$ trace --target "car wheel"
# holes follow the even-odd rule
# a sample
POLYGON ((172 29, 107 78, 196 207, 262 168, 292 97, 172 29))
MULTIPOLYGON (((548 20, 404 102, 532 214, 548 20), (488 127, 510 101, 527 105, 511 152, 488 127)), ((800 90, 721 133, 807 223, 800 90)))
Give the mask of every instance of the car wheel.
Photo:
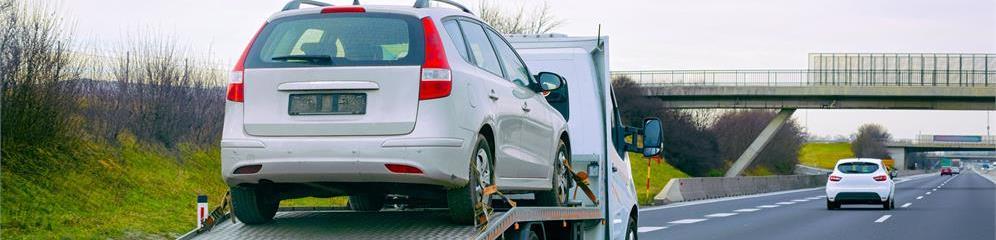
POLYGON ((383 207, 386 195, 377 193, 363 193, 349 196, 348 204, 351 209, 355 211, 380 211, 383 207))
POLYGON ((883 208, 886 210, 888 210, 892 209, 892 202, 894 202, 890 199, 888 200, 883 203, 883 208))
POLYGON ((835 204, 828 200, 826 200, 826 205, 828 210, 833 210, 835 209, 834 205, 835 204))
POLYGON ((494 160, 493 152, 490 147, 490 144, 484 136, 479 134, 477 138, 477 143, 470 160, 469 169, 469 181, 467 185, 458 188, 452 189, 447 192, 447 201, 449 210, 449 214, 452 221, 459 224, 477 224, 476 212, 477 210, 476 206, 480 206, 484 209, 490 208, 490 198, 484 198, 484 188, 493 184, 494 182, 493 166, 494 160))
POLYGON ((277 197, 269 188, 256 186, 236 186, 230 188, 232 207, 235 217, 245 224, 252 225, 265 223, 272 220, 279 207, 279 201, 277 197))
POLYGON ((629 222, 626 234, 626 239, 629 240, 636 240, 638 239, 637 230, 637 220, 634 216, 630 216, 629 222))
POLYGON ((563 206, 568 201, 570 189, 573 187, 573 180, 569 174, 566 166, 562 163, 566 161, 566 162, 570 163, 570 153, 565 143, 562 140, 558 145, 558 150, 553 164, 552 187, 550 191, 539 192, 535 194, 537 202, 542 206, 563 206))

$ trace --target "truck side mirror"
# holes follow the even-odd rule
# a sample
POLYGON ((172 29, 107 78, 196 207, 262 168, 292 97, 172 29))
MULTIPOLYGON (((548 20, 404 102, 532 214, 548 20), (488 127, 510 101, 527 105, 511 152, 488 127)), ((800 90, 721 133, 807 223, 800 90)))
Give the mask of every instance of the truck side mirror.
POLYGON ((539 86, 542 91, 552 91, 558 89, 563 85, 564 79, 563 77, 555 73, 547 72, 541 72, 535 76, 539 81, 539 86))
POLYGON ((661 153, 663 147, 662 142, 663 133, 661 120, 656 118, 649 118, 644 121, 643 132, 643 155, 646 157, 655 156, 661 153))

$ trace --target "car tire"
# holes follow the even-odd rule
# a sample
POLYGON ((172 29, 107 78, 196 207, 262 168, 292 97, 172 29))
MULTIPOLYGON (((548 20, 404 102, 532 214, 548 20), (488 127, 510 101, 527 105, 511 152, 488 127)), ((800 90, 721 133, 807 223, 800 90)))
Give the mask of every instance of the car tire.
POLYGON ((828 200, 826 200, 826 204, 827 210, 834 210, 834 208, 833 203, 828 200))
POLYGON ((570 189, 573 187, 573 180, 567 171, 567 169, 563 164, 563 159, 570 163, 570 152, 565 142, 561 140, 558 145, 557 152, 554 159, 553 168, 551 179, 552 183, 552 188, 548 191, 537 192, 535 195, 537 202, 540 206, 563 206, 567 203, 570 189))
POLYGON ((351 209, 355 211, 374 212, 378 211, 382 209, 384 204, 386 195, 385 194, 371 193, 363 193, 349 196, 348 204, 351 209))
POLYGON ((893 208, 893 200, 889 199, 883 203, 883 209, 885 210, 889 210, 893 208))
POLYGON ((465 186, 453 189, 447 191, 447 203, 451 220, 455 223, 464 225, 471 224, 477 225, 476 212, 475 206, 479 204, 486 208, 490 208, 490 199, 483 199, 483 191, 485 187, 494 183, 494 155, 490 144, 483 135, 478 134, 476 144, 470 160, 469 169, 469 181, 465 186), (479 166, 485 164, 488 166, 479 166))
POLYGON ((272 220, 279 207, 279 200, 275 194, 268 187, 254 186, 236 186, 230 188, 233 213, 237 219, 246 224, 251 225, 262 224, 272 220))

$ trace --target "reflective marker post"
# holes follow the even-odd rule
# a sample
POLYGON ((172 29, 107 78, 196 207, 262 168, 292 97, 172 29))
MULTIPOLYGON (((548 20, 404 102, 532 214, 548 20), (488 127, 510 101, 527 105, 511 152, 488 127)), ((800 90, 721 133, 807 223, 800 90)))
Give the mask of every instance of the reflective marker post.
POLYGON ((208 199, 206 195, 198 195, 197 198, 197 228, 199 229, 203 227, 203 222, 208 216, 208 203, 207 199, 208 199))

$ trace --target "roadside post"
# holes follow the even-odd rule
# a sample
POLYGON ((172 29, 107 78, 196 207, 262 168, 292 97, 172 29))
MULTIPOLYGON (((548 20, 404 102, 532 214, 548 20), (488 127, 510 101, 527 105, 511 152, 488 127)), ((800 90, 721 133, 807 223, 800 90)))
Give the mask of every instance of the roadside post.
POLYGON ((203 223, 206 218, 207 218, 208 204, 207 197, 206 195, 198 195, 197 198, 197 229, 199 229, 203 227, 203 223))

